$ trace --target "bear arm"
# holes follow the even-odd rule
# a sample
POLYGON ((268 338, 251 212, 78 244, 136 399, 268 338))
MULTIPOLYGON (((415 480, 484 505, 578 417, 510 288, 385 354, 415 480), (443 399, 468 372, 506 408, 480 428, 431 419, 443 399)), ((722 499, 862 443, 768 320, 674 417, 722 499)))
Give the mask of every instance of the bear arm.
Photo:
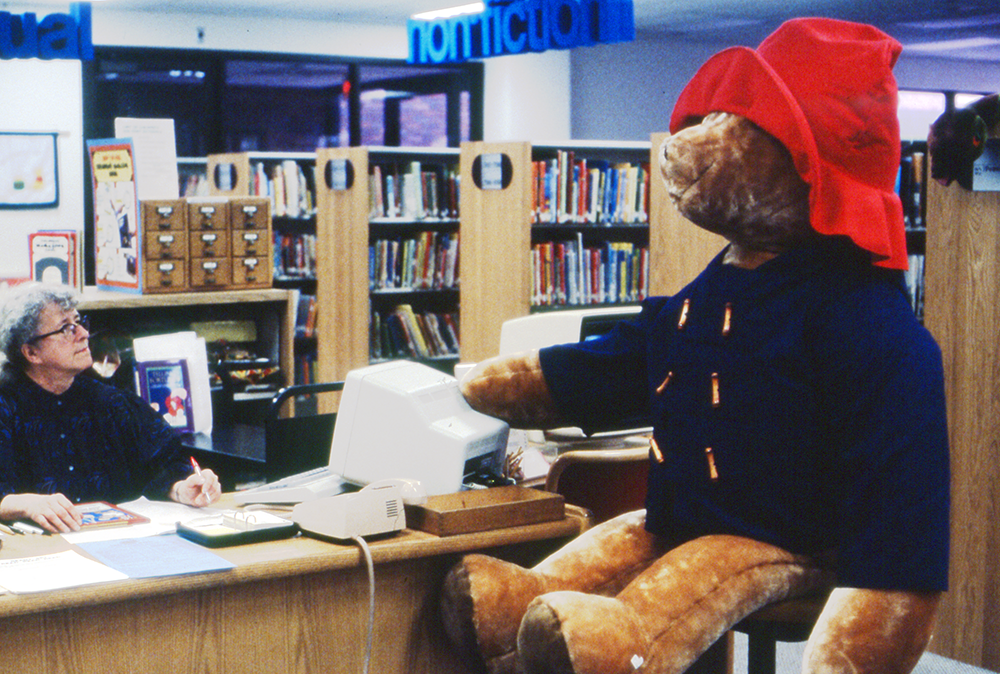
POLYGON ((463 395, 473 409, 508 422, 513 428, 544 429, 558 427, 560 419, 556 406, 542 371, 537 349, 507 356, 498 356, 480 363, 464 376, 460 384, 463 395))

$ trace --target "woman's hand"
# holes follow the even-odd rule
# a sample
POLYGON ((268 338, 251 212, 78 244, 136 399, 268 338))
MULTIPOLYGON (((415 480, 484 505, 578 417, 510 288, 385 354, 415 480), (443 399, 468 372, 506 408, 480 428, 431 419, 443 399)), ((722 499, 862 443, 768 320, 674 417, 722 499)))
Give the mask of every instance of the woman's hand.
POLYGON ((221 485, 217 476, 211 469, 204 469, 197 473, 193 473, 186 480, 176 482, 170 492, 170 498, 177 502, 197 507, 204 507, 218 500, 222 494, 221 485))
POLYGON ((60 493, 49 495, 26 493, 22 494, 9 494, 0 501, 0 520, 30 520, 52 533, 67 533, 80 530, 83 517, 70 500, 60 493))

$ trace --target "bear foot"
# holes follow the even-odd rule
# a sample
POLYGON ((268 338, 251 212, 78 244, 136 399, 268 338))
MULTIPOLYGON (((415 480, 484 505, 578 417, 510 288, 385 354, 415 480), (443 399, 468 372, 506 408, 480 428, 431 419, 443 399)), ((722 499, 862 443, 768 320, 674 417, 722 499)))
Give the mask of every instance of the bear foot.
POLYGON ((517 635, 518 652, 525 674, 631 674, 644 662, 650 644, 649 638, 641 626, 641 621, 632 609, 616 599, 569 591, 547 593, 530 603, 517 635))

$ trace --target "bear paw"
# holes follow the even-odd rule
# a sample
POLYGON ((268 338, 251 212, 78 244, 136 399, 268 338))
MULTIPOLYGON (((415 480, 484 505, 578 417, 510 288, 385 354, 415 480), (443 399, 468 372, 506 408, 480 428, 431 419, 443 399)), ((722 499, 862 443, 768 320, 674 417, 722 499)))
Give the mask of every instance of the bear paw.
POLYGON ((517 632, 524 612, 531 600, 545 591, 544 579, 541 574, 508 562, 483 555, 472 554, 464 557, 446 576, 441 601, 442 617, 447 635, 468 666, 477 672, 514 672, 517 632))
POLYGON ((616 599, 569 591, 561 591, 544 594, 530 603, 517 635, 518 656, 526 674, 630 674, 643 664, 651 644, 639 617, 631 608, 616 599))

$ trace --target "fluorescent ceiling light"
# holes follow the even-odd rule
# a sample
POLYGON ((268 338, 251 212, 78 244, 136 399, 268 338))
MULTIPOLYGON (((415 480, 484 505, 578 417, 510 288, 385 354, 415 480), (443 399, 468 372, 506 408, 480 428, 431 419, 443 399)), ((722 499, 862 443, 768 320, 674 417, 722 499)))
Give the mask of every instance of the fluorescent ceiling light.
POLYGON ((994 38, 979 37, 973 38, 941 41, 907 45, 905 49, 909 51, 927 52, 931 53, 965 49, 972 49, 1000 45, 1000 39, 994 38))
POLYGON ((467 4, 439 10, 434 10, 413 15, 412 18, 422 20, 432 20, 466 14, 475 14, 485 11, 485 4, 482 2, 467 4))
POLYGON ((984 26, 1000 24, 1000 14, 993 14, 991 15, 985 15, 924 21, 906 22, 902 22, 898 24, 901 27, 916 29, 933 30, 961 29, 970 28, 980 28, 984 26))

